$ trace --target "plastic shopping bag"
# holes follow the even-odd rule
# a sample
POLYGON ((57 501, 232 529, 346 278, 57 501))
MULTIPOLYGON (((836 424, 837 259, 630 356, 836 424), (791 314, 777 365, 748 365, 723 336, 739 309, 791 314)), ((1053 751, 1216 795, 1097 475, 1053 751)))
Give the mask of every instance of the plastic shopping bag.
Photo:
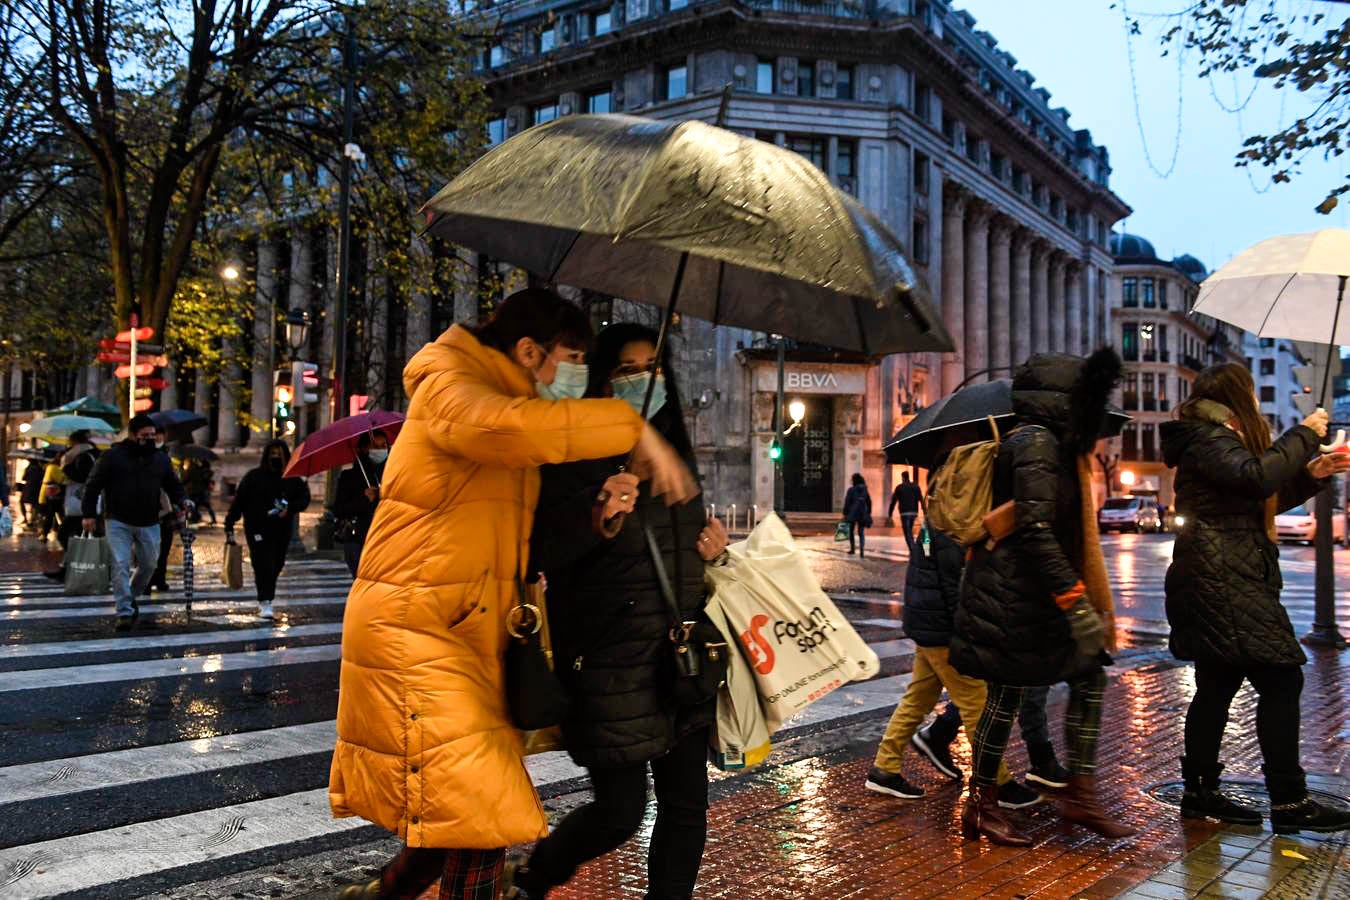
POLYGON ((110 592, 112 554, 107 540, 89 535, 75 535, 70 538, 65 557, 66 568, 64 594, 71 595, 106 594, 110 592))
MULTIPOLYGON (((740 770, 754 767, 765 760, 771 751, 770 733, 759 698, 754 674, 742 653, 730 653, 725 683, 718 689, 716 723, 711 740, 712 762, 721 770, 740 770)), ((739 646, 738 635, 732 631, 720 603, 718 593, 714 593, 704 609, 711 620, 722 632, 729 645, 739 646)))
POLYGON ((873 678, 880 670, 880 660, 846 620, 820 586, 783 522, 772 513, 760 522, 746 540, 729 546, 729 564, 706 569, 727 623, 728 634, 734 636, 754 677, 770 734, 788 718, 849 681, 873 678))
POLYGON ((6 506, 5 508, 0 508, 0 538, 9 538, 13 533, 13 519, 12 514, 6 506))

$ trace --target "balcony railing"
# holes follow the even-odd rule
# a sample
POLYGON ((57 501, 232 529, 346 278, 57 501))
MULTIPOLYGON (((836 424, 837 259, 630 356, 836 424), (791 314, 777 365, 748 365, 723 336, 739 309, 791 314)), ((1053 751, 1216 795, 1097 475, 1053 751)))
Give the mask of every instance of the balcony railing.
POLYGON ((793 14, 821 16, 841 18, 868 19, 876 17, 877 7, 875 0, 823 0, 823 2, 811 2, 811 0, 748 0, 747 5, 754 9, 793 14))
POLYGON ((1158 352, 1155 350, 1145 350, 1142 354, 1142 360, 1146 362, 1154 362, 1158 361, 1158 352))
POLYGON ((1196 372, 1202 371, 1205 367, 1204 363, 1200 360, 1192 355, 1186 354, 1181 357, 1181 364, 1186 367, 1196 372))
POLYGON ((1155 398, 1146 396, 1143 399, 1141 410, 1152 412, 1158 411, 1158 405, 1155 398))

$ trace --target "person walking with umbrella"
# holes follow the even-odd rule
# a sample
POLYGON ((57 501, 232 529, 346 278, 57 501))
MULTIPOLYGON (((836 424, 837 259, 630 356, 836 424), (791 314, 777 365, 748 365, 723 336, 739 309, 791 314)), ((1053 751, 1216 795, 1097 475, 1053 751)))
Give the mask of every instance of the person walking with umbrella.
POLYGON ((1182 816, 1188 818, 1213 818, 1236 824, 1260 825, 1261 814, 1221 794, 1219 752, 1231 702, 1245 679, 1258 693, 1256 729, 1271 806, 1271 828, 1277 833, 1350 830, 1350 813, 1320 804, 1308 795, 1305 775, 1299 761, 1301 666, 1307 661, 1279 599, 1282 586, 1273 517, 1324 490, 1333 474, 1350 471, 1350 454, 1317 455, 1318 444, 1328 431, 1328 414, 1320 409, 1272 443, 1269 426, 1260 413, 1253 380, 1246 366, 1233 363, 1208 368, 1197 377, 1189 399, 1177 409, 1177 420, 1162 424, 1163 461, 1175 470, 1176 506, 1187 522, 1175 541, 1174 558, 1165 580, 1172 655, 1195 663, 1195 693, 1186 716, 1182 816))
POLYGON ((334 514, 340 522, 339 536, 343 544, 344 558, 352 576, 357 574, 361 553, 379 502, 380 487, 389 451, 389 438, 382 430, 363 433, 358 439, 356 458, 352 465, 340 474, 337 485, 334 514))
POLYGON ((991 547, 988 542, 974 544, 962 583, 949 659, 961 674, 988 681, 988 696, 971 744, 975 773, 961 824, 968 840, 983 834, 999 845, 1026 846, 1032 842, 998 808, 997 778, 1013 721, 1027 687, 1067 681, 1071 692, 1064 726, 1071 777, 1058 802, 1061 818, 1108 837, 1124 837, 1135 830, 1107 815, 1096 798, 1094 771, 1109 650, 1115 649, 1113 600, 1096 525, 1090 456, 1103 426, 1109 396, 1124 366, 1113 350, 1102 349, 1087 359, 1056 353, 1035 355, 1018 369, 1012 384, 1012 402, 1020 426, 1002 441, 993 469, 993 507, 1014 503, 1015 529, 991 547))
POLYGON ((380 499, 344 619, 336 745, 328 790, 334 816, 360 816, 400 835, 407 847, 374 882, 345 889, 343 898, 416 897, 439 877, 461 897, 496 897, 508 846, 544 838, 547 820, 523 762, 524 742, 509 717, 503 673, 508 619, 519 597, 543 464, 615 457, 636 448, 635 468, 669 504, 684 502, 697 493, 688 472, 673 449, 623 399, 539 400, 539 387, 555 383, 561 361, 580 362, 591 335, 587 316, 551 291, 530 288, 507 297, 486 324, 472 329, 457 324, 416 354, 403 372, 410 407, 384 478, 380 499))
POLYGON ((312 497, 304 479, 283 476, 291 455, 289 447, 284 440, 276 439, 265 444, 258 466, 246 473, 240 483, 224 521, 226 540, 233 541, 234 524, 242 519, 257 591, 259 619, 273 619, 273 604, 278 578, 284 567, 296 517, 308 507, 312 497))

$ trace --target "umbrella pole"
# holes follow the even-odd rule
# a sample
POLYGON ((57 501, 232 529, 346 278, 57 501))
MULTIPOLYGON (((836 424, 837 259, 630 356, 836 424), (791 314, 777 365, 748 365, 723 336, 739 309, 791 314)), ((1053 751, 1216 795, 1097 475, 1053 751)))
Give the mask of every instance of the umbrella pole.
MULTIPOLYGON (((1328 387, 1337 348, 1336 340, 1341 310, 1348 276, 1340 275, 1332 331, 1328 342, 1327 358, 1321 390, 1317 400, 1317 407, 1325 411, 1325 406, 1328 396, 1328 387)), ((1328 453, 1337 449, 1345 443, 1345 431, 1338 429, 1335 438, 1329 442, 1321 445, 1319 449, 1324 453, 1328 453)))
POLYGON ((365 470, 360 458, 358 449, 357 451, 354 446, 354 462, 357 469, 360 470, 367 487, 368 488, 373 486, 368 475, 365 470))

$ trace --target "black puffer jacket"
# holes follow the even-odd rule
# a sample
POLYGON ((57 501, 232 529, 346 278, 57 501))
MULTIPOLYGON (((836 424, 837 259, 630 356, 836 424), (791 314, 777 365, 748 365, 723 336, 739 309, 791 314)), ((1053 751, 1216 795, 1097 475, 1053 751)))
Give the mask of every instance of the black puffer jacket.
POLYGON ((130 438, 119 443, 97 459, 87 480, 82 500, 83 517, 92 518, 98 514, 98 499, 102 493, 107 518, 137 527, 155 525, 160 521, 162 490, 176 509, 184 498, 184 492, 167 454, 153 447, 145 447, 130 438))
POLYGON ((903 626, 907 637, 922 647, 941 647, 950 644, 954 625, 953 621, 960 599, 960 587, 964 562, 964 550, 944 534, 925 525, 914 545, 914 550, 907 568, 904 591, 903 626), (926 533, 929 545, 925 551, 923 540, 926 533))
POLYGON ((1015 501, 1016 530, 990 550, 983 543, 976 546, 966 566, 951 648, 952 664, 964 674, 1001 685, 1045 685, 1067 680, 1100 664, 1097 660, 1084 660, 1076 655, 1066 616, 1053 599, 1082 579, 1084 553, 1080 490, 1074 457, 1089 450, 1100 432, 1107 396, 1119 376, 1120 360, 1112 351, 1099 351, 1088 360, 1061 354, 1034 355, 1015 375, 1012 396, 1019 427, 1004 440, 995 464, 993 504, 1015 501))
POLYGON ((619 470, 620 459, 542 467, 540 495, 531 542, 531 572, 543 571, 547 581, 547 602, 556 669, 571 699, 571 707, 562 727, 565 746, 577 764, 591 768, 611 768, 645 762, 665 755, 678 737, 713 723, 715 703, 678 709, 672 697, 673 673, 667 634, 672 621, 660 591, 641 523, 645 516, 664 554, 666 571, 675 585, 683 620, 702 619, 707 592, 703 580, 704 564, 695 547, 704 519, 701 497, 670 509, 650 495, 648 483, 641 484, 637 513, 628 516, 619 535, 606 541, 591 530, 591 504, 606 479, 619 470))
POLYGON ((1231 416, 1226 407, 1201 400, 1186 418, 1161 426, 1164 461, 1175 469, 1176 507, 1186 523, 1176 540, 1173 560, 1166 577, 1166 609, 1171 630, 1170 647, 1177 659, 1213 661, 1236 667, 1302 664, 1306 659, 1279 598, 1282 587, 1277 548, 1265 531, 1265 501, 1277 493, 1279 511, 1298 505, 1317 493, 1324 484, 1308 474, 1306 468, 1320 441, 1312 430, 1300 425, 1284 434, 1259 458, 1246 449, 1237 434, 1224 424, 1231 416))

